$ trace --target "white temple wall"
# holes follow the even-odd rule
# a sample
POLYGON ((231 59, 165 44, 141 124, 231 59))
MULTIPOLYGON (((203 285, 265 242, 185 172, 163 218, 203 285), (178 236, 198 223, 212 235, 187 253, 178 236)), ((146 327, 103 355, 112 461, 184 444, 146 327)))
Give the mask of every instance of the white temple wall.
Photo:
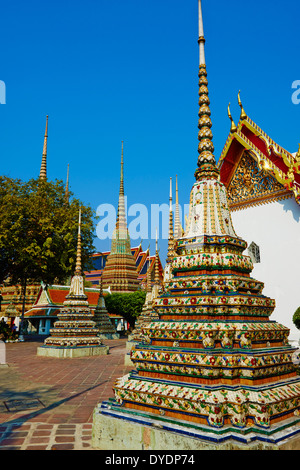
POLYGON ((278 201, 233 212, 232 213, 233 225, 238 236, 247 241, 249 246, 253 241, 260 247, 260 263, 254 263, 254 269, 251 276, 265 284, 263 294, 276 300, 276 308, 270 319, 278 322, 290 329, 290 340, 300 341, 300 332, 295 326, 292 320, 293 314, 300 305, 300 208, 294 199, 287 199, 282 201, 278 201))

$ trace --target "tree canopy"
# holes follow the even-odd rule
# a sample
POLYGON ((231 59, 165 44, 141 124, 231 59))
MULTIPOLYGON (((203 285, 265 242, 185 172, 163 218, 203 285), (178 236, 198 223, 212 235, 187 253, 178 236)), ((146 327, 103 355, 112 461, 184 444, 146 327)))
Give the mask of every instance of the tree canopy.
POLYGON ((293 316, 293 323, 295 324, 296 328, 300 330, 300 306, 295 312, 293 316))
POLYGON ((27 182, 2 176, 0 176, 0 284, 9 277, 12 284, 19 283, 23 285, 29 280, 35 282, 42 281, 46 283, 63 282, 74 273, 76 258, 79 205, 81 208, 82 263, 86 270, 90 268, 90 255, 93 251, 94 215, 92 209, 74 197, 71 202, 66 201, 64 185, 62 181, 51 182, 32 179, 27 182))
POLYGON ((105 301, 106 307, 109 313, 114 314, 118 314, 124 317, 129 323, 133 327, 136 320, 142 311, 143 306, 145 302, 146 295, 146 291, 137 291, 132 293, 115 293, 105 296, 105 301))

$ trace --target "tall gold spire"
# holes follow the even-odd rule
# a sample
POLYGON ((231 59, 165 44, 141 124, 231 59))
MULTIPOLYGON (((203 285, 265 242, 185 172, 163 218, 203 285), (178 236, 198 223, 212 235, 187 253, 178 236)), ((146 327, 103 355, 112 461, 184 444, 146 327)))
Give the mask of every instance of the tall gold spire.
POLYGON ((178 190, 178 179, 176 174, 176 199, 175 212, 174 237, 177 239, 181 237, 182 237, 182 231, 183 233, 182 227, 180 221, 179 201, 178 190))
POLYGON ((174 244, 174 240, 173 221, 173 213, 172 194, 172 179, 170 176, 170 187, 169 206, 169 233, 168 252, 168 258, 169 260, 172 256, 173 248, 174 244))
POLYGON ((46 181, 47 179, 47 148, 48 128, 48 114, 46 117, 46 125, 44 138, 44 142, 42 158, 41 166, 40 171, 39 179, 42 180, 46 181))
POLYGON ((82 274, 81 254, 81 207, 79 210, 78 230, 77 247, 76 266, 75 271, 75 275, 81 276, 82 274))
POLYGON ((120 183, 119 196, 118 207, 117 218, 117 222, 116 226, 119 231, 119 235, 118 233, 119 238, 123 238, 126 239, 127 237, 127 228, 125 208, 124 184, 124 143, 122 140, 121 160, 120 183))
POLYGON ((151 265, 151 261, 150 248, 148 248, 148 261, 147 276, 146 281, 147 279, 146 290, 147 292, 151 292, 151 271, 150 267, 151 265))
POLYGON ((199 129, 198 138, 199 141, 198 150, 199 155, 198 160, 198 167, 195 173, 196 180, 207 179, 219 179, 219 172, 216 166, 214 151, 211 116, 209 95, 205 56, 205 43, 203 23, 201 0, 198 0, 199 12, 199 37, 198 41, 199 45, 199 115, 198 127, 199 129))

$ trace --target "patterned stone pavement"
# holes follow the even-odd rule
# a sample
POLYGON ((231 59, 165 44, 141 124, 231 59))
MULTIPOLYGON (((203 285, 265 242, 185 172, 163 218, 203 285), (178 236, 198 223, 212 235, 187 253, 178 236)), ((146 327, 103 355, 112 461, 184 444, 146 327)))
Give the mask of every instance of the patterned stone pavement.
POLYGON ((93 411, 97 403, 113 396, 112 387, 115 379, 128 373, 132 368, 124 365, 124 356, 126 352, 126 339, 122 338, 118 340, 107 340, 103 342, 111 348, 108 355, 85 358, 63 359, 39 357, 36 353, 37 347, 42 344, 42 340, 28 341, 21 343, 6 343, 6 358, 7 366, 0 366, 0 450, 91 450, 92 422, 93 411))

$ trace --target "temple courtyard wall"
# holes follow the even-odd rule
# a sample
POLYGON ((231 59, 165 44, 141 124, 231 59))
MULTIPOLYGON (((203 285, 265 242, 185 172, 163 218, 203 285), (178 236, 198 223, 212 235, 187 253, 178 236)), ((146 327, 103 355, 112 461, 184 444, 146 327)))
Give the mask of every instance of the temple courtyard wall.
POLYGON ((299 291, 300 247, 300 211, 299 206, 293 198, 235 211, 231 215, 237 235, 247 241, 248 247, 253 241, 260 249, 260 263, 255 263, 251 276, 265 283, 263 294, 276 300, 276 307, 270 319, 290 328, 290 335, 289 339, 295 343, 299 343, 300 337, 300 332, 295 326, 292 320, 294 312, 300 305, 299 291))

